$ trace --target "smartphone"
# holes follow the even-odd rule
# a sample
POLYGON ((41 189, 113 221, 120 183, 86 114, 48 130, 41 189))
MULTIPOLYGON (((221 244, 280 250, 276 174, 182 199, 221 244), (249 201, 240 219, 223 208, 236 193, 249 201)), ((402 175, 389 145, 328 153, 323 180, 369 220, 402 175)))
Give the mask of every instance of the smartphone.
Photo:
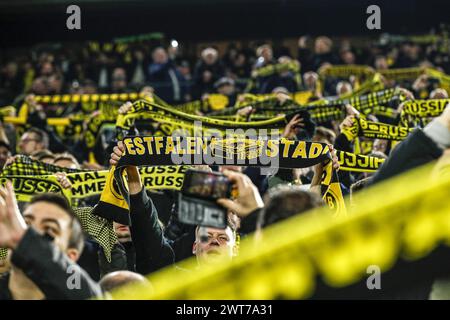
POLYGON ((225 229, 227 225, 227 210, 214 203, 196 198, 191 198, 179 193, 178 216, 179 221, 186 224, 200 226, 211 227, 221 229, 225 229))
POLYGON ((188 170, 185 174, 183 185, 181 191, 186 196, 198 198, 214 202, 220 198, 230 198, 232 189, 232 182, 224 175, 217 172, 211 172, 196 170, 188 170))
POLYGON ((216 200, 220 198, 230 198, 232 189, 232 183, 227 177, 220 173, 195 170, 188 170, 185 174, 183 185, 179 194, 178 205, 178 213, 179 221, 187 224, 210 227, 224 229, 227 225, 227 210, 216 203, 216 200))

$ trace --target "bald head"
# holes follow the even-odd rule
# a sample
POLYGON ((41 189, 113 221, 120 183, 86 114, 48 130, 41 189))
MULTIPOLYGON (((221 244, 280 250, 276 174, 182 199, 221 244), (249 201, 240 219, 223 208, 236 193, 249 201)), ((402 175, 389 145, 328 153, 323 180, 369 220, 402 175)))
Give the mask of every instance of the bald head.
POLYGON ((447 99, 448 97, 448 95, 447 91, 441 88, 435 88, 430 94, 430 99, 447 99))
POLYGON ((106 275, 101 279, 99 283, 101 287, 104 292, 110 292, 114 290, 130 284, 139 284, 147 286, 151 286, 150 282, 146 278, 139 274, 130 271, 120 270, 122 271, 117 271, 110 273, 106 275))

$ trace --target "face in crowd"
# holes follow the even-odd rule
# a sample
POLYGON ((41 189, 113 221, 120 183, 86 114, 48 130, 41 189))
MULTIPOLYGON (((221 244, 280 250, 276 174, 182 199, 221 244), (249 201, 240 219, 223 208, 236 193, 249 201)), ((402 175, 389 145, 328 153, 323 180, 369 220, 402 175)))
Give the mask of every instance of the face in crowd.
POLYGON ((379 152, 386 153, 388 146, 388 141, 383 139, 375 139, 373 145, 373 151, 375 152, 379 152))
POLYGON ((115 222, 113 222, 113 224, 114 230, 118 238, 118 240, 120 243, 131 242, 132 240, 130 230, 128 226, 115 222))
POLYGON ((212 48, 207 48, 202 51, 201 56, 204 62, 208 65, 212 65, 217 61, 218 57, 218 53, 216 49, 212 48))
POLYGON ((163 64, 167 63, 168 59, 168 57, 167 52, 161 47, 154 50, 152 56, 153 62, 157 64, 163 64))
POLYGON ((37 133, 33 131, 27 131, 22 135, 18 144, 19 150, 20 153, 26 155, 30 156, 38 151, 46 149, 48 147, 45 142, 43 138, 37 133))
POLYGON ((314 45, 315 53, 318 54, 325 54, 330 52, 332 47, 332 43, 331 39, 327 37, 321 36, 316 39, 314 45))
POLYGON ((4 145, 1 145, 0 143, 0 170, 4 167, 7 160, 11 155, 9 148, 4 145))
POLYGON ((309 91, 310 90, 314 90, 314 89, 316 86, 318 80, 318 76, 317 73, 313 72, 306 72, 304 75, 304 80, 305 84, 309 91))
POLYGON ((235 93, 235 87, 234 82, 230 80, 224 83, 217 88, 217 93, 225 95, 230 96, 235 93))
MULTIPOLYGON (((35 202, 31 202, 26 208, 23 214, 24 219, 28 226, 32 227, 41 234, 47 234, 53 238, 53 243, 73 261, 77 261, 81 254, 83 245, 82 229, 75 217, 67 211, 67 209, 53 202, 49 202, 44 199, 35 202)), ((61 197, 59 202, 62 201, 61 197)))
POLYGON ((221 229, 205 227, 196 227, 196 239, 193 245, 193 254, 196 255, 199 265, 208 264, 231 260, 235 256, 236 246, 235 235, 231 228, 221 229))
POLYGON ((336 91, 337 95, 341 95, 348 94, 352 92, 352 87, 350 83, 346 81, 341 81, 337 84, 336 89, 336 91))

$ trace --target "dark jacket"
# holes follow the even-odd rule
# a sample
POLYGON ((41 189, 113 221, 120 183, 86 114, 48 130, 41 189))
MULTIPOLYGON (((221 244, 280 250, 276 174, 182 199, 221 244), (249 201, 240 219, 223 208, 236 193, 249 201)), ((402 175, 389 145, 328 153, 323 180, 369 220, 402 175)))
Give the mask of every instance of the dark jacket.
POLYGON ((261 77, 259 80, 257 92, 263 94, 267 93, 271 93, 274 89, 278 87, 282 87, 286 88, 290 92, 295 92, 299 90, 299 87, 295 79, 295 74, 289 72, 289 75, 283 76, 276 74, 266 77, 261 77))
MULTIPOLYGON (((342 151, 351 152, 353 152, 353 146, 352 142, 349 141, 345 135, 341 133, 336 138, 334 144, 335 149, 342 151)), ((354 182, 354 180, 350 172, 339 170, 338 173, 339 180, 348 190, 354 182)))
POLYGON ((215 62, 213 65, 208 65, 201 60, 197 62, 197 63, 194 69, 193 78, 194 82, 194 86, 192 89, 192 94, 194 99, 200 99, 203 94, 208 93, 214 93, 214 83, 225 75, 225 68, 222 62, 220 61, 215 62), (211 80, 209 82, 205 82, 203 78, 203 73, 206 71, 211 72, 212 76, 211 80))
POLYGON ((389 158, 385 161, 381 167, 371 180, 372 184, 388 179, 394 176, 437 159, 441 156, 443 151, 438 147, 434 141, 430 138, 420 129, 416 129, 403 141, 396 146, 391 152, 389 158))
POLYGON ((184 101, 184 97, 187 91, 187 85, 185 79, 181 73, 177 70, 172 61, 169 60, 166 64, 157 64, 153 63, 149 65, 148 72, 148 77, 149 83, 155 90, 156 95, 158 95, 161 99, 170 104, 180 103, 184 101))
POLYGON ((196 226, 183 223, 179 221, 178 216, 178 205, 179 204, 175 203, 172 208, 170 218, 164 231, 165 236, 169 242, 174 252, 175 256, 175 262, 178 262, 193 256, 192 249, 193 244, 195 240, 196 234, 195 236, 196 226))
POLYGON ((158 220, 158 213, 152 201, 143 188, 138 194, 130 195, 130 208, 131 224, 130 228, 132 240, 135 249, 136 259, 136 272, 146 275, 159 269, 174 263, 174 253, 168 242, 164 237, 162 227, 158 220))
POLYGON ((310 50, 306 48, 300 48, 298 51, 298 59, 301 63, 303 72, 312 71, 317 71, 320 66, 324 63, 328 63, 335 64, 338 62, 338 59, 334 53, 330 52, 322 54, 317 54, 310 50))
MULTIPOLYGON (((14 251, 11 257, 11 261, 14 266, 22 270, 27 277, 35 283, 37 287, 41 290, 47 299, 70 300, 79 300, 101 295, 101 290, 97 283, 92 280, 86 272, 73 262, 51 242, 49 237, 41 235, 32 228, 29 228, 14 251), (68 284, 77 284, 73 281, 75 273, 79 275, 79 288, 70 289, 68 284), (73 270, 68 269, 72 266, 73 270)), ((0 300, 7 300, 12 299, 11 294, 8 288, 9 278, 7 274, 0 282, 0 300)))
POLYGON ((106 257, 102 249, 98 250, 98 261, 100 277, 101 278, 107 274, 113 272, 122 270, 126 270, 136 272, 135 263, 135 250, 132 242, 119 243, 116 243, 113 248, 111 252, 111 261, 109 262, 106 257))

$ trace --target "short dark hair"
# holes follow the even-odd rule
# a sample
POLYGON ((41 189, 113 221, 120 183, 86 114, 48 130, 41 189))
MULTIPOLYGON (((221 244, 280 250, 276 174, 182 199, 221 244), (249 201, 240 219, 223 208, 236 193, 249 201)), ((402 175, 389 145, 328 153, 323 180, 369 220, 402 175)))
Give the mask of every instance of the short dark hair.
POLYGON ((316 126, 316 130, 314 138, 317 140, 326 139, 329 143, 334 144, 336 136, 334 132, 332 130, 322 126, 318 126, 317 128, 316 126))
POLYGON ((71 220, 70 227, 71 232, 68 243, 68 248, 72 248, 76 249, 81 253, 83 249, 84 243, 84 236, 82 227, 80 222, 78 218, 75 214, 70 205, 65 197, 56 193, 42 193, 44 194, 39 194, 33 197, 27 206, 31 205, 38 202, 45 202, 53 204, 64 210, 69 216, 71 220))
POLYGON ((55 163, 58 161, 64 160, 71 161, 72 161, 79 169, 80 165, 78 161, 72 154, 66 152, 64 153, 54 155, 53 163, 55 163))
POLYGON ((353 200, 354 193, 366 188, 367 187, 368 187, 371 181, 371 177, 369 177, 359 180, 351 185, 350 188, 350 200, 353 204, 354 201, 353 200))
POLYGON ((296 135, 296 140, 302 140, 311 141, 311 140, 315 133, 316 129, 316 124, 312 118, 309 112, 305 110, 299 110, 301 111, 296 111, 292 113, 286 114, 285 118, 288 123, 295 115, 299 115, 303 120, 303 125, 299 131, 296 135))
POLYGON ((49 145, 49 138, 48 134, 44 131, 38 128, 34 127, 32 127, 25 132, 28 133, 33 133, 37 136, 37 140, 43 144, 45 149, 48 149, 49 145))
POLYGON ((257 223, 257 228, 262 228, 306 211, 319 206, 323 205, 324 202, 318 194, 308 191, 303 190, 300 186, 288 185, 279 185, 270 190, 269 191, 265 198, 265 208, 260 212, 257 223))
POLYGON ((50 151, 47 149, 42 149, 44 150, 40 150, 34 153, 33 154, 32 156, 38 160, 41 161, 42 159, 49 158, 54 159, 55 155, 50 151))
POLYGON ((372 152, 368 154, 368 156, 373 157, 385 159, 389 158, 388 157, 386 154, 380 151, 372 151, 372 152))

